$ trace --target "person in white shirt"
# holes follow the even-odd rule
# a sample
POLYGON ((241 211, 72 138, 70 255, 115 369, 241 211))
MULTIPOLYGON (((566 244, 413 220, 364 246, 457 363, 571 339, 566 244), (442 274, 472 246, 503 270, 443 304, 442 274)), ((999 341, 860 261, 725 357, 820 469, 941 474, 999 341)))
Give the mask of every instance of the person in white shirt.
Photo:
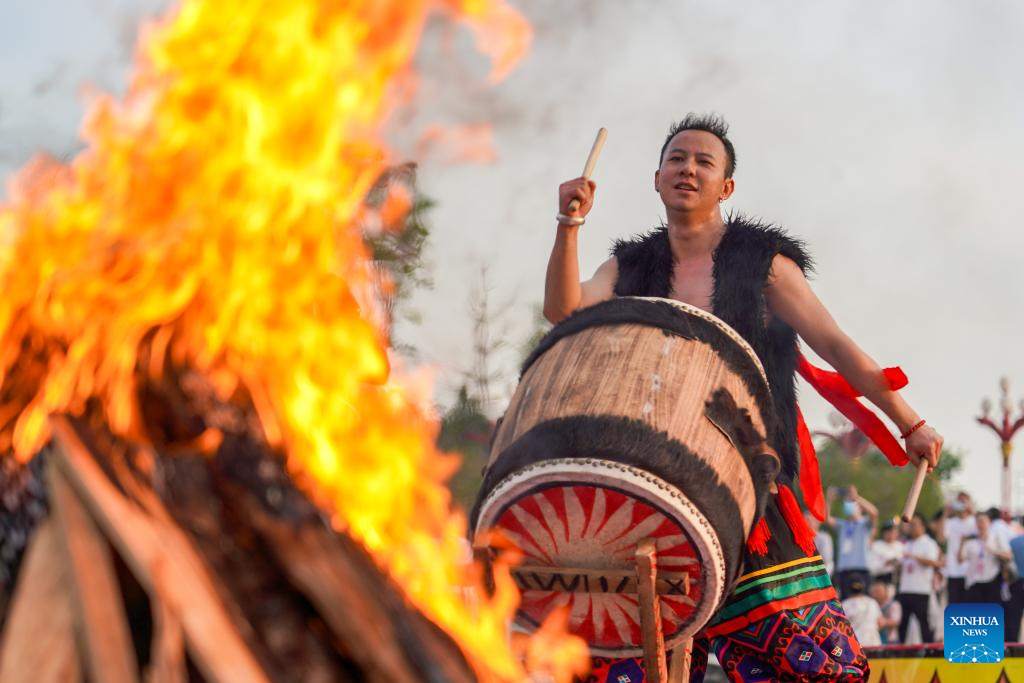
POLYGON ((1004 553, 1009 553, 1009 557, 1003 560, 1004 563, 1011 574, 1017 574, 1018 572, 1012 553, 1010 551, 1010 542, 1017 534, 1011 526, 1003 517, 1001 511, 997 508, 993 507, 988 509, 985 514, 991 522, 989 534, 992 537, 994 546, 1004 553))
POLYGON ((925 533, 925 519, 919 514, 915 514, 909 525, 909 539, 905 546, 905 551, 901 567, 897 598, 903 611, 899 629, 900 642, 905 642, 910 618, 915 617, 920 629, 923 643, 933 642, 933 632, 928 618, 929 600, 933 591, 933 583, 936 570, 942 567, 941 551, 937 543, 925 533))
POLYGON ((945 573, 947 584, 948 604, 967 602, 965 579, 966 569, 966 564, 960 560, 958 551, 963 538, 969 536, 977 534, 977 527, 973 511, 973 506, 970 496, 965 493, 961 492, 951 505, 952 515, 945 520, 945 529, 948 552, 946 556, 945 573))
POLYGON ((862 646, 876 646, 881 645, 881 638, 879 630, 879 623, 882 618, 881 608, 876 600, 865 594, 865 585, 858 579, 853 579, 849 585, 850 596, 842 601, 842 608, 848 618, 856 636, 862 646))
POLYGON ((869 549, 869 567, 873 581, 880 581, 889 586, 893 586, 903 555, 904 549, 903 544, 898 537, 899 530, 892 520, 887 520, 881 527, 881 538, 874 540, 869 549))
POLYGON ((982 603, 1001 603, 1000 589, 1002 582, 1001 564, 1011 561, 1009 544, 1001 535, 991 531, 992 521, 986 513, 977 513, 976 520, 978 531, 977 535, 963 538, 957 555, 966 565, 965 583, 969 602, 982 603))

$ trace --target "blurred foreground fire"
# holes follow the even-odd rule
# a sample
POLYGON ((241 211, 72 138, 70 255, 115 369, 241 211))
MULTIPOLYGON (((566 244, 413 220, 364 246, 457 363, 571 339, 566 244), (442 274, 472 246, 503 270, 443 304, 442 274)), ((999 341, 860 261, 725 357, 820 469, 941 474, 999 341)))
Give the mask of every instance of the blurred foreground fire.
MULTIPOLYGON (((373 283, 357 225, 364 197, 390 160, 379 129, 394 104, 394 79, 407 76, 426 18, 437 9, 472 27, 500 78, 529 43, 529 29, 520 16, 497 0, 321 2, 317 0, 213 1, 185 0, 166 20, 147 28, 128 94, 122 102, 95 99, 83 129, 87 148, 67 166, 37 159, 12 180, 0 218, 0 448, 27 462, 50 439, 50 415, 100 412, 116 437, 140 444, 152 439, 137 396, 141 382, 158 380, 165 367, 190 368, 207 380, 223 402, 244 395, 255 409, 264 440, 287 453, 289 474, 341 529, 365 545, 418 609, 455 638, 481 680, 520 680, 526 675, 507 642, 506 625, 519 598, 506 570, 498 568, 493 599, 480 592, 480 569, 462 562, 465 518, 452 510, 444 483, 456 464, 433 448, 436 425, 400 378, 390 377, 383 330, 374 326, 357 306, 373 283), (468 606, 457 586, 478 588, 468 606)), ((541 630, 548 642, 524 647, 563 680, 587 660, 579 642, 553 626, 541 630)), ((223 437, 212 428, 196 440, 196 447, 211 453, 223 437)))

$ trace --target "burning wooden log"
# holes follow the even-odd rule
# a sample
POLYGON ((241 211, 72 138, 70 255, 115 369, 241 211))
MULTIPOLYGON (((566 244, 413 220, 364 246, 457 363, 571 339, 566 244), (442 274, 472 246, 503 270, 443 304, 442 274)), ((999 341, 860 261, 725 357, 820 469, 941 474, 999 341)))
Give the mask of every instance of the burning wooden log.
POLYGON ((10 606, 5 628, 0 637, 0 679, 8 683, 61 683, 81 680, 80 660, 75 650, 73 609, 68 589, 70 581, 69 568, 62 560, 59 533, 54 520, 47 518, 37 528, 23 564, 24 579, 19 585, 17 594, 10 606))
POLYGON ((129 445, 83 420, 54 419, 55 446, 47 452, 49 494, 55 513, 38 528, 0 643, 0 680, 78 680, 82 670, 96 681, 138 681, 140 666, 149 681, 454 681, 475 680, 469 665, 450 638, 410 606, 359 545, 328 527, 319 511, 291 484, 280 459, 259 443, 237 433, 226 435, 215 455, 181 454, 129 445), (127 570, 119 580, 109 556, 110 546, 127 570), (143 589, 133 597, 130 583, 135 582, 143 589), (40 603, 48 617, 40 622, 40 603))

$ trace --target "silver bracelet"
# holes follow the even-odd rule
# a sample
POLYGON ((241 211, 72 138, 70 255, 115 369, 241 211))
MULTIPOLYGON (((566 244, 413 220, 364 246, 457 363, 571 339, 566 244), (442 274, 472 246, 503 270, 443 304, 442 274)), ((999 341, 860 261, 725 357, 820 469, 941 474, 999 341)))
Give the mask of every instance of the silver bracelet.
POLYGON ((579 226, 585 223, 585 218, 581 217, 571 217, 561 213, 558 213, 556 217, 559 224, 563 224, 573 226, 579 226))

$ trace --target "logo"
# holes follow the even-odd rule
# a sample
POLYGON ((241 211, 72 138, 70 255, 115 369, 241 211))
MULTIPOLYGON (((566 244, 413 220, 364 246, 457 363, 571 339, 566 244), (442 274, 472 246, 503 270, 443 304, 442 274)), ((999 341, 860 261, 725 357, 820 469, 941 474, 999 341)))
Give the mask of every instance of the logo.
POLYGON ((990 603, 955 603, 947 606, 944 613, 944 652, 946 660, 952 663, 991 663, 1002 662, 1004 655, 1004 613, 1001 605, 990 603))

